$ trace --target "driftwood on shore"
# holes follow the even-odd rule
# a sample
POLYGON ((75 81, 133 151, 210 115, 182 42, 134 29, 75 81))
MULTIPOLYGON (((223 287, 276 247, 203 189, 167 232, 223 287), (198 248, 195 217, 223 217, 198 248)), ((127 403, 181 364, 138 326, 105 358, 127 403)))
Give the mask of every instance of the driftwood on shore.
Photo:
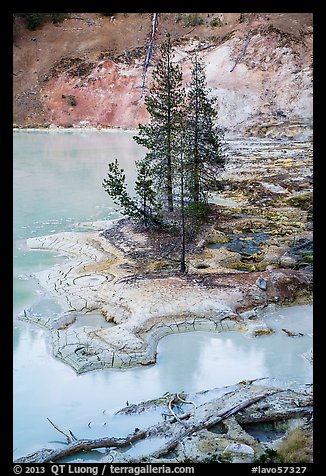
MULTIPOLYGON (((191 435, 196 435, 203 430, 207 430, 241 412, 241 420, 256 421, 276 420, 301 417, 311 417, 312 411, 312 400, 311 393, 302 393, 271 387, 252 385, 252 381, 239 383, 234 390, 224 392, 222 396, 216 397, 205 403, 198 405, 181 397, 177 394, 170 395, 163 405, 168 408, 172 417, 143 430, 136 429, 125 437, 117 438, 111 436, 94 439, 79 439, 72 441, 66 433, 58 428, 54 423, 49 420, 53 427, 67 438, 68 443, 65 448, 55 449, 42 449, 34 453, 16 460, 16 462, 45 463, 63 460, 69 456, 101 448, 106 448, 112 451, 111 459, 115 458, 120 449, 130 447, 140 441, 156 437, 162 438, 162 445, 151 452, 146 456, 152 461, 156 461, 174 451, 181 442, 187 441, 191 435), (191 411, 178 415, 176 411, 172 408, 177 402, 182 404, 193 404, 191 411), (263 415, 257 405, 261 400, 265 401, 263 415), (244 410, 249 412, 249 416, 244 414, 244 410)), ((129 414, 138 412, 138 406, 134 405, 131 413, 130 408, 118 412, 129 414)), ((118 460, 121 462, 127 453, 119 453, 118 460)), ((126 461, 131 461, 126 455, 126 461)))

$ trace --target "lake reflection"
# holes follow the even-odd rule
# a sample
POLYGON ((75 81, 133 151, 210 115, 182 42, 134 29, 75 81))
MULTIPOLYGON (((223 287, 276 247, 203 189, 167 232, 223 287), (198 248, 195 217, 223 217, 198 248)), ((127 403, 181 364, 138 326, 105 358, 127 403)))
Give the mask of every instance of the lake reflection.
MULTIPOLYGON (((290 341, 296 343, 295 349, 287 344, 289 338, 285 335, 265 336, 261 338, 249 338, 235 331, 231 331, 215 334, 204 332, 193 332, 167 336, 160 341, 158 347, 157 364, 150 366, 124 370, 109 369, 78 375, 69 367, 56 359, 50 357, 45 331, 31 327, 16 330, 19 337, 15 344, 15 400, 14 404, 16 452, 15 457, 24 453, 34 451, 45 443, 59 437, 46 420, 47 416, 61 427, 72 428, 74 433, 83 438, 99 437, 107 434, 108 429, 104 426, 105 419, 103 411, 107 414, 126 405, 126 401, 133 403, 160 396, 168 391, 184 391, 189 392, 233 384, 244 379, 265 377, 292 378, 302 383, 311 381, 311 366, 299 355, 311 347, 311 338, 304 338, 290 341), (91 428, 87 426, 91 422, 91 428)), ((115 428, 115 436, 123 436, 123 428, 119 434, 119 428, 115 428)))

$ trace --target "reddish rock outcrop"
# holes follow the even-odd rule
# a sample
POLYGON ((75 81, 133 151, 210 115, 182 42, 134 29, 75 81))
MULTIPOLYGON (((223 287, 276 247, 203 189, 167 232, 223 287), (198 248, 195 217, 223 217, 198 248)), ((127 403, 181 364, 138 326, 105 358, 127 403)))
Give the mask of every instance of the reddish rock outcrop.
MULTIPOLYGON (((158 56, 158 46, 164 40, 166 31, 172 32, 175 49, 175 60, 182 66, 185 86, 189 84, 191 59, 197 53, 206 66, 207 84, 218 101, 218 124, 232 134, 263 137, 282 137, 306 139, 311 136, 312 120, 312 14, 247 14, 240 20, 240 14, 200 14, 205 22, 190 29, 185 27, 175 14, 161 14, 156 41, 156 49, 146 77, 146 94, 151 84, 151 72, 158 56), (212 27, 210 19, 218 16, 222 22, 220 27, 212 27), (236 65, 247 39, 249 40, 244 54, 236 65)), ((146 37, 150 28, 150 14, 117 14, 115 23, 96 14, 80 14, 76 17, 71 14, 67 20, 57 26, 47 24, 35 32, 29 32, 23 25, 21 17, 16 19, 14 58, 14 123, 19 126, 46 126, 52 124, 65 127, 101 126, 106 127, 137 128, 139 124, 147 122, 148 118, 141 89, 143 69, 146 52, 146 37), (68 96, 75 97, 72 104, 68 96)))

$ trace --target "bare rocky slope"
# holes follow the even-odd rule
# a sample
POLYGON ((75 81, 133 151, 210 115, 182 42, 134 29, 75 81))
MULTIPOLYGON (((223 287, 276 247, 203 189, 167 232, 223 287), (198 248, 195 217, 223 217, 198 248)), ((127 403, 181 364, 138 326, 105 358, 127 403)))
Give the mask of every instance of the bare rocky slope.
MULTIPOLYGON (((206 65, 207 83, 218 100, 219 115, 217 123, 231 135, 304 139, 312 138, 312 13, 200 13, 204 24, 186 27, 187 13, 160 13, 155 42, 156 47, 146 79, 145 95, 151 83, 151 73, 158 54, 158 47, 165 37, 166 32, 170 32, 175 49, 175 59, 183 68, 185 85, 189 84, 191 59, 197 52, 206 65), (243 51, 247 39, 249 41, 245 53, 234 68, 235 63, 243 51), (219 26, 210 25, 213 19, 220 19, 219 26)), ((136 128, 148 119, 141 88, 147 41, 151 26, 151 13, 117 13, 113 19, 97 13, 71 13, 66 20, 56 25, 48 23, 36 31, 27 31, 22 18, 16 17, 14 24, 14 88, 13 109, 14 127, 107 127, 136 128), (70 104, 69 95, 74 97, 75 105, 70 104)))

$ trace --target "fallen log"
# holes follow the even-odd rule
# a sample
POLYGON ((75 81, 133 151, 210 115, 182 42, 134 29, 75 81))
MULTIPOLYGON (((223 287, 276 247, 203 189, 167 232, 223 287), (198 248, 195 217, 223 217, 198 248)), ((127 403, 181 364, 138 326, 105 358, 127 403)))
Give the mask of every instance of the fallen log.
POLYGON ((47 463, 53 462, 79 452, 102 448, 124 448, 147 436, 147 431, 143 431, 124 438, 117 438, 105 437, 92 440, 90 439, 82 439, 70 444, 65 448, 56 450, 52 449, 43 449, 25 457, 20 458, 15 461, 18 463, 28 462, 47 463))
POLYGON ((218 423, 235 414, 241 410, 267 397, 279 392, 279 390, 264 394, 244 401, 230 409, 219 415, 218 416, 209 418, 208 420, 193 424, 186 429, 180 434, 179 434, 168 442, 161 448, 157 451, 152 454, 151 457, 156 458, 166 454, 175 448, 182 439, 195 432, 197 432, 203 429, 208 429, 214 426, 218 423))
MULTIPOLYGON (((154 433, 159 433, 160 429, 168 424, 175 422, 179 422, 180 418, 176 420, 175 417, 172 421, 160 423, 143 431, 139 431, 135 433, 131 434, 124 438, 107 437, 95 439, 82 439, 72 443, 63 449, 43 449, 28 456, 17 459, 15 463, 25 463, 29 462, 38 463, 48 463, 56 461, 78 453, 82 451, 88 451, 101 448, 124 448, 137 442, 154 433)), ((151 457, 156 458, 167 453, 177 446, 180 441, 188 435, 206 428, 210 428, 219 422, 247 407, 267 397, 279 392, 280 390, 271 392, 248 399, 232 407, 226 411, 214 417, 209 418, 205 421, 201 421, 193 424, 185 428, 183 424, 183 430, 165 444, 158 450, 151 454, 151 457)))
POLYGON ((154 42, 155 34, 157 27, 159 15, 158 13, 153 13, 152 16, 152 21, 151 30, 149 36, 146 59, 145 58, 144 68, 141 87, 142 91, 141 96, 142 97, 144 93, 145 83, 146 76, 149 63, 154 50, 154 42))
POLYGON ((234 72, 233 71, 237 65, 240 60, 241 60, 245 53, 251 37, 252 36, 252 32, 250 31, 246 39, 245 44, 242 51, 240 55, 237 59, 234 65, 230 71, 230 72, 234 72))

